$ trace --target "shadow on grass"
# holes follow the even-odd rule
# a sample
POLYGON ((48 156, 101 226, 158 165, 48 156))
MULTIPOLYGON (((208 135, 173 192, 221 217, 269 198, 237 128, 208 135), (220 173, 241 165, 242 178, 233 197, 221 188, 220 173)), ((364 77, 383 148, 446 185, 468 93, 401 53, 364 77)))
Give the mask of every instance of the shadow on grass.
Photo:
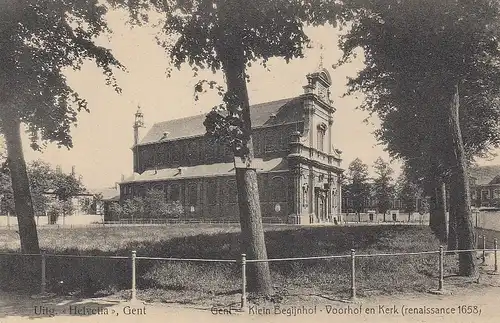
MULTIPOLYGON (((321 227, 301 227, 272 229, 265 232, 267 249, 269 258, 281 258, 338 255, 349 255, 352 248, 360 254, 438 250, 439 244, 427 227, 403 226, 327 226, 321 227)), ((241 291, 241 267, 234 263, 201 263, 137 259, 137 286, 140 290, 140 299, 188 304, 198 304, 207 299, 211 302, 232 302, 241 291)), ((102 256, 130 256, 132 250, 136 251, 138 257, 226 259, 240 259, 241 249, 240 233, 236 232, 207 234, 192 234, 192 228, 188 236, 171 238, 165 237, 156 241, 148 241, 148 228, 137 227, 143 231, 143 239, 139 238, 114 251, 104 251, 99 249, 85 250, 70 248, 63 250, 46 249, 47 253, 102 256)), ((130 259, 75 258, 47 257, 47 275, 49 289, 59 294, 77 291, 89 297, 98 291, 114 294, 131 287, 131 272, 130 259)), ((437 255, 421 255, 417 256, 357 258, 357 278, 360 289, 381 291, 385 293, 405 291, 424 291, 434 286, 437 275, 437 255)), ((300 293, 343 295, 349 292, 350 276, 350 258, 337 258, 325 260, 307 260, 269 263, 276 291, 284 296, 300 293)), ((15 268, 20 268, 19 259, 0 263, 0 285, 2 289, 20 290, 26 281, 24 275, 18 275, 15 268)), ((454 259, 447 259, 447 266, 451 269, 454 265, 454 259)), ((72 239, 69 232, 64 238, 72 239)))

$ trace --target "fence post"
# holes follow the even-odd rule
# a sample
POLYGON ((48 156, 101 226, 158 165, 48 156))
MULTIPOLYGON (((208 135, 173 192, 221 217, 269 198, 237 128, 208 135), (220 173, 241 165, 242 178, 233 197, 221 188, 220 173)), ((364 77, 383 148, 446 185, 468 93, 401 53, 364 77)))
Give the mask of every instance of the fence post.
POLYGON ((351 249, 351 300, 356 300, 357 296, 356 297, 356 292, 355 275, 356 277, 355 260, 356 253, 355 249, 351 249))
POLYGON ((241 263, 242 281, 242 285, 241 304, 241 310, 244 312, 247 306, 246 286, 247 285, 246 276, 246 254, 242 254, 241 257, 241 263))
POLYGON ((496 237, 494 240, 494 272, 496 274, 498 274, 498 256, 497 258, 498 241, 496 237))
POLYGON ((131 291, 131 301, 135 301, 136 299, 136 251, 134 250, 132 251, 131 260, 132 272, 131 291))
POLYGON ((42 251, 41 256, 41 293, 42 295, 46 293, 46 260, 45 251, 42 251))
POLYGON ((444 282, 444 248, 445 247, 441 246, 439 248, 439 283, 438 292, 443 292, 444 282))
POLYGON ((482 264, 484 265, 486 262, 486 256, 485 254, 486 250, 485 252, 486 246, 486 237, 484 234, 482 237, 482 264))

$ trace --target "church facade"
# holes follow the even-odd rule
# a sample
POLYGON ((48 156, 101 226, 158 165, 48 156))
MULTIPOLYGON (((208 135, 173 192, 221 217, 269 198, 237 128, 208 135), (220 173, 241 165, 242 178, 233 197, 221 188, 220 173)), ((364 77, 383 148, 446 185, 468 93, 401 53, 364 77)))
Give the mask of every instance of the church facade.
MULTIPOLYGON (((262 215, 264 219, 277 219, 281 222, 303 224, 335 222, 340 221, 342 196, 339 177, 342 173, 340 151, 332 146, 332 130, 335 110, 330 99, 331 76, 326 69, 321 69, 308 75, 304 92, 296 97, 253 105, 251 111, 254 150, 255 154, 254 165, 257 170, 262 215)), ((206 115, 201 115, 156 123, 140 141, 139 130, 143 125, 143 115, 139 110, 135 115, 133 152, 134 164, 133 175, 120 182, 120 201, 145 194, 150 188, 165 192, 165 199, 170 202, 180 202, 183 206, 183 218, 216 219, 239 219, 233 154, 229 148, 205 136, 204 120, 206 115)))

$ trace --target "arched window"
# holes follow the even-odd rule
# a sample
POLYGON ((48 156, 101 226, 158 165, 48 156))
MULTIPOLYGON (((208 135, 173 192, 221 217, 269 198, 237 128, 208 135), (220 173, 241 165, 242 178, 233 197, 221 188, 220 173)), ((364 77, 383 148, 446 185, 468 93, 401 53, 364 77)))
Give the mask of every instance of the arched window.
POLYGON ((153 186, 152 184, 151 190, 159 191, 163 191, 163 185, 161 184, 154 184, 153 186))

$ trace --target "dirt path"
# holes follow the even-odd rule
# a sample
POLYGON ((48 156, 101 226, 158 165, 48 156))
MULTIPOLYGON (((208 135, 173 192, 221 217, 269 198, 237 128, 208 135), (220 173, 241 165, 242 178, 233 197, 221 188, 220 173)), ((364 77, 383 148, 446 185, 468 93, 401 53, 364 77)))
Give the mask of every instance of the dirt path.
POLYGON ((484 288, 473 288, 456 292, 450 295, 442 295, 422 294, 400 298, 383 296, 364 299, 357 303, 344 303, 324 298, 322 302, 309 302, 279 305, 281 314, 275 314, 275 305, 250 307, 246 313, 233 312, 228 314, 227 309, 219 308, 222 314, 213 314, 211 308, 190 308, 161 304, 151 304, 122 302, 99 299, 76 301, 60 299, 54 300, 29 299, 25 297, 8 294, 0 294, 0 323, 26 322, 34 320, 41 323, 76 322, 118 322, 122 323, 135 322, 261 322, 375 322, 459 322, 467 323, 474 322, 500 322, 500 287, 491 286, 484 288), (412 308, 412 312, 439 308, 449 314, 411 314, 404 308, 412 308), (293 315, 294 309, 303 310, 303 306, 315 314, 303 314, 293 315), (36 314, 35 310, 39 312, 54 310, 57 314, 51 317, 49 313, 36 314), (83 314, 89 309, 94 311, 93 315, 83 314), (270 314, 257 314, 269 309, 270 314), (290 316, 285 313, 288 309, 290 316), (461 313, 465 311, 472 314, 461 313))
POLYGON ((277 309, 275 304, 265 304, 257 306, 251 306, 243 314, 228 307, 211 308, 207 307, 190 307, 157 303, 149 304, 138 302, 132 303, 109 299, 91 299, 79 300, 61 297, 45 298, 32 298, 22 295, 0 292, 0 323, 26 322, 55 323, 76 322, 89 323, 176 322, 298 322, 302 323, 309 322, 368 322, 372 323, 401 322, 454 322, 463 323, 480 322, 495 323, 500 322, 500 275, 489 275, 483 269, 481 277, 481 284, 465 281, 459 278, 449 277, 445 279, 446 295, 436 295, 428 293, 397 296, 373 296, 361 299, 353 304, 336 300, 327 295, 304 295, 287 298, 277 309), (428 314, 436 310, 446 312, 439 314, 428 314))

